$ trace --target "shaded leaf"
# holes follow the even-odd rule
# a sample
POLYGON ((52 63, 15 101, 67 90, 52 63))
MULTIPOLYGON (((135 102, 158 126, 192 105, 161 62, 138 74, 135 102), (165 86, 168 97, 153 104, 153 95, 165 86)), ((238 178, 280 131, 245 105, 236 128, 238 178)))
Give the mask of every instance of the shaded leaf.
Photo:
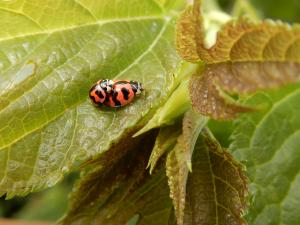
POLYGON ((262 1, 258 0, 251 0, 256 9, 259 9, 263 17, 278 19, 285 21, 294 22, 296 22, 300 20, 299 9, 300 9, 297 1, 277 1, 275 2, 271 0, 262 1))
MULTIPOLYGON (((158 164, 151 177, 145 168, 156 137, 156 133, 149 132, 134 139, 126 137, 119 143, 96 160, 86 169, 72 196, 72 202, 68 214, 61 223, 66 224, 135 224, 155 225, 176 224, 172 203, 169 197, 169 190, 167 180, 162 162, 158 164), (117 154, 121 157, 117 160, 110 163, 111 156, 117 154)), ((211 224, 215 225, 218 217, 219 224, 243 224, 240 215, 245 206, 246 180, 241 173, 240 167, 227 152, 221 149, 219 145, 209 137, 200 135, 197 142, 193 156, 193 173, 188 173, 187 184, 187 200, 184 213, 184 224, 211 224)))
POLYGON ((178 137, 177 142, 172 151, 168 154, 166 162, 166 169, 168 178, 168 182, 170 189, 170 196, 173 201, 174 207, 178 225, 182 225, 183 224, 186 193, 186 184, 189 172, 192 170, 192 165, 191 160, 193 151, 199 134, 205 125, 207 121, 207 119, 191 110, 190 110, 185 113, 183 120, 182 134, 178 137))
POLYGON ((174 125, 160 128, 160 130, 156 139, 155 144, 150 156, 148 163, 147 168, 149 167, 149 170, 150 174, 151 174, 155 167, 158 161, 161 157, 164 154, 171 148, 175 146, 178 137, 181 133, 181 130, 177 123, 174 125))
POLYGON ((69 212, 62 222, 62 224, 104 224, 117 225, 124 224, 128 221, 138 220, 138 224, 147 225, 165 225, 173 218, 171 201, 169 198, 169 190, 167 185, 167 181, 162 164, 160 164, 151 177, 145 168, 155 140, 155 133, 149 131, 148 133, 135 139, 126 138, 123 143, 120 143, 93 163, 92 170, 85 175, 77 186, 72 196, 72 202, 69 212), (102 167, 106 160, 112 158, 107 155, 113 152, 117 153, 121 150, 125 154, 119 160, 109 166, 102 167))
POLYGON ((260 89, 268 89, 275 88, 290 83, 299 81, 300 65, 300 26, 296 25, 290 26, 286 24, 269 21, 265 21, 258 23, 253 22, 245 18, 240 18, 235 21, 231 21, 225 24, 218 33, 216 42, 211 48, 206 48, 204 41, 203 19, 200 14, 200 1, 196 0, 192 10, 189 8, 179 22, 177 34, 182 37, 177 37, 177 50, 185 60, 194 62, 196 51, 199 58, 208 65, 203 72, 201 78, 194 77, 191 81, 191 93, 193 106, 204 115, 208 115, 216 119, 230 119, 237 116, 241 112, 252 111, 250 107, 238 105, 232 101, 228 101, 227 97, 222 96, 222 92, 242 94, 247 93, 252 93, 260 89), (190 59, 186 56, 191 52, 192 58, 190 59), (189 41, 183 42, 189 37, 189 41))
POLYGON ((201 224, 213 225, 220 224, 218 225, 246 224, 245 220, 242 217, 247 205, 247 178, 242 174, 241 167, 228 152, 221 148, 217 142, 206 134, 199 136, 193 155, 193 172, 189 174, 187 185, 187 193, 184 224, 196 225, 201 224))
MULTIPOLYGON (((61 218, 65 213, 68 205, 68 196, 72 188, 75 179, 78 176, 72 173, 71 176, 66 177, 63 182, 60 183, 54 187, 37 193, 31 194, 29 197, 30 200, 18 211, 14 210, 13 209, 14 213, 13 217, 19 220, 32 221, 52 221, 54 222, 61 218)), ((17 197, 13 199, 18 199, 17 197)))
POLYGON ((122 137, 123 133, 134 130, 139 120, 150 112, 160 106, 170 94, 176 75, 176 69, 180 61, 175 51, 174 38, 174 13, 172 5, 177 8, 181 0, 176 1, 165 8, 153 0, 138 1, 134 0, 124 2, 114 1, 51 1, 33 4, 26 0, 12 3, 4 1, 0 2, 0 49, 0 158, 0 195, 7 193, 8 198, 17 195, 24 195, 32 191, 36 191, 52 186, 62 179, 63 175, 73 169, 75 160, 82 162, 93 156, 97 156, 105 151, 122 137), (107 109, 98 109, 91 104, 88 98, 88 92, 92 84, 102 78, 114 78, 139 80, 145 85, 146 93, 129 106, 119 110, 107 109))
POLYGON ((299 117, 300 109, 300 96, 299 85, 294 85, 273 92, 263 93, 259 93, 249 99, 246 104, 255 105, 264 103, 266 106, 264 111, 259 112, 242 117, 236 121, 236 129, 232 136, 233 141, 230 148, 237 159, 241 160, 245 162, 250 179, 250 189, 252 196, 251 206, 247 218, 250 224, 262 224, 269 225, 274 224, 283 225, 294 225, 299 223, 300 219, 299 213, 300 199, 299 183, 300 181, 300 155, 299 151, 300 137, 300 121, 299 117))
MULTIPOLYGON (((254 7, 253 2, 254 1, 249 1, 241 0, 240 1, 236 1, 233 6, 231 14, 235 17, 241 17, 245 15, 250 18, 254 20, 260 20, 262 15, 261 14, 258 10, 258 8, 254 7)), ((278 19, 277 17, 276 19, 278 19)))

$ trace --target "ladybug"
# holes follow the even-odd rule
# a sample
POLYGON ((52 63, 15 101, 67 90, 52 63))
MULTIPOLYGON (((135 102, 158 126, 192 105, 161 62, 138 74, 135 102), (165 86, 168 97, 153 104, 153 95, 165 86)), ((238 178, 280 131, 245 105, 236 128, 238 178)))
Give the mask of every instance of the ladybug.
POLYGON ((119 80, 113 81, 107 79, 105 80, 101 80, 99 81, 91 88, 89 96, 94 103, 100 106, 103 104, 109 107, 114 107, 116 108, 124 106, 130 103, 134 100, 135 96, 140 95, 144 89, 143 88, 141 83, 136 81, 123 80, 119 80))
POLYGON ((107 93, 111 93, 113 87, 114 81, 107 79, 103 80, 98 81, 101 88, 107 93))
POLYGON ((90 99, 96 104, 100 105, 104 103, 105 99, 108 97, 107 94, 111 93, 113 84, 114 83, 112 80, 106 79, 104 80, 100 80, 95 84, 94 84, 90 90, 89 95, 90 99))

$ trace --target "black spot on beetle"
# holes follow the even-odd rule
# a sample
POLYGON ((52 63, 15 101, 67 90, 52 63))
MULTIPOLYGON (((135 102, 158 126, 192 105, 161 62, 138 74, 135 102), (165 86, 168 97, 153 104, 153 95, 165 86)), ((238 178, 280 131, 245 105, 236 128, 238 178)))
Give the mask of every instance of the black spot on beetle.
POLYGON ((101 91, 97 90, 95 92, 97 96, 101 99, 105 98, 104 97, 101 91))
POLYGON ((90 99, 95 103, 96 103, 96 100, 94 96, 90 95, 89 94, 90 99))
POLYGON ((115 104, 115 107, 120 107, 121 105, 121 104, 118 100, 118 98, 117 100, 118 92, 114 92, 113 94, 113 98, 112 98, 115 104))
POLYGON ((129 98, 129 93, 130 93, 126 88, 122 88, 121 91, 123 94, 125 100, 128 100, 129 98))

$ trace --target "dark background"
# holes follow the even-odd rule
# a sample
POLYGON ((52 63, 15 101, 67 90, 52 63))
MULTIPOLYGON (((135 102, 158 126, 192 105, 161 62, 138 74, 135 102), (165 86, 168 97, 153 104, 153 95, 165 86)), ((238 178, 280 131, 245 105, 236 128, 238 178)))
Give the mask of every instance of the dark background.
MULTIPOLYGON (((279 19, 288 22, 300 22, 300 0, 250 0, 250 1, 255 8, 263 18, 268 18, 279 19)), ((231 0, 219 0, 220 6, 227 11, 230 12, 235 1, 231 0)))

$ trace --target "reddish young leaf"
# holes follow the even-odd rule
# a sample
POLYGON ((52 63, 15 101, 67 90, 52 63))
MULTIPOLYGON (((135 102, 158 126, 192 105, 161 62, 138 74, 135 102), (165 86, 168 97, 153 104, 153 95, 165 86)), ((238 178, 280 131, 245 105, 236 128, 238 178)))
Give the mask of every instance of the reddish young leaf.
POLYGON ((295 25, 291 26, 282 23, 267 21, 256 23, 245 18, 241 18, 226 23, 220 30, 217 35, 216 43, 210 48, 206 48, 204 44, 204 38, 203 19, 200 13, 200 0, 195 0, 193 8, 187 8, 178 22, 177 29, 177 50, 184 59, 191 62, 196 62, 201 60, 207 64, 200 78, 200 73, 191 79, 191 89, 190 93, 193 105, 196 110, 205 115, 209 115, 215 119, 231 119, 237 116, 239 113, 254 110, 249 107, 238 105, 228 98, 225 92, 241 94, 252 93, 260 89, 268 89, 275 88, 290 83, 300 81, 300 26, 295 25))
POLYGON ((234 225, 245 225, 246 221, 242 217, 247 206, 247 198, 246 198, 248 191, 247 184, 248 180, 243 174, 241 170, 241 165, 235 161, 233 157, 225 150, 221 148, 219 144, 213 139, 206 135, 202 136, 200 135, 195 148, 193 158, 193 172, 189 174, 186 193, 187 192, 184 224, 197 225, 201 224, 212 225, 234 225))

